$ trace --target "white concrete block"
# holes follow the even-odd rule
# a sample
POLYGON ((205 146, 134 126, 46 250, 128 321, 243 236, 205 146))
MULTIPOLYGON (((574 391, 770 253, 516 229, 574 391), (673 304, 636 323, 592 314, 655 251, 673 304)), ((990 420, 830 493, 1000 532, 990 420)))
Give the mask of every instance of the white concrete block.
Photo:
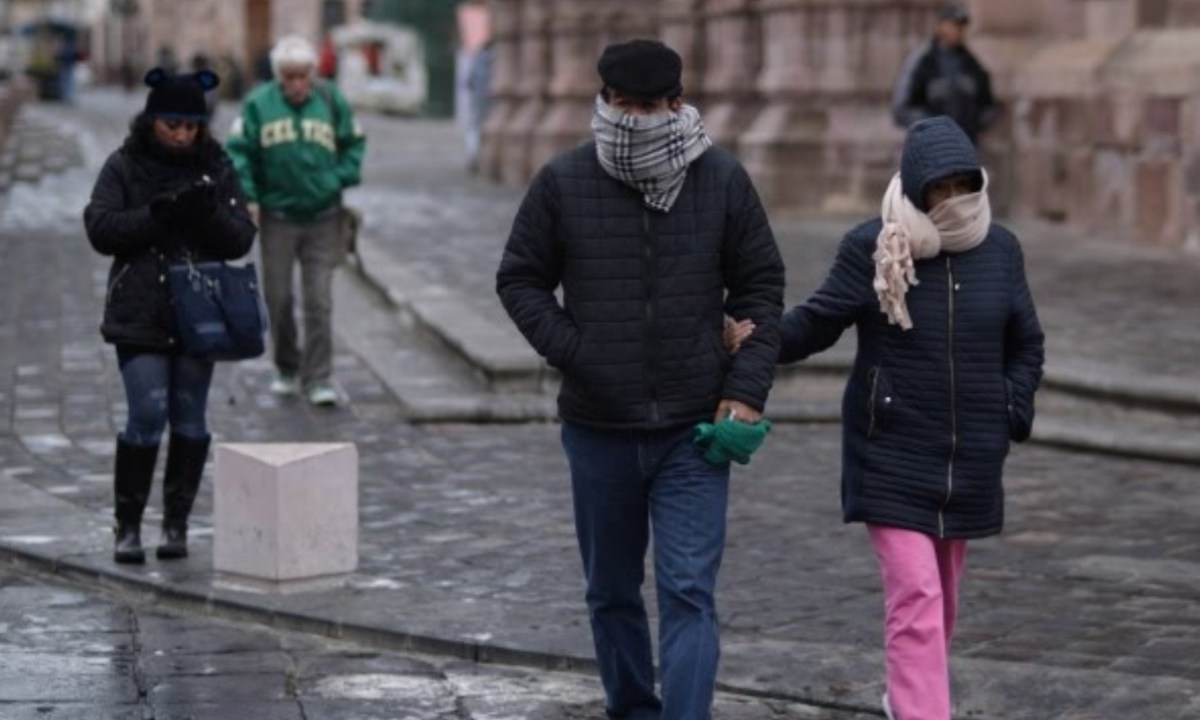
POLYGON ((214 570, 271 581, 286 581, 355 571, 358 559, 358 455, 353 443, 219 444, 215 450, 214 525, 214 570))

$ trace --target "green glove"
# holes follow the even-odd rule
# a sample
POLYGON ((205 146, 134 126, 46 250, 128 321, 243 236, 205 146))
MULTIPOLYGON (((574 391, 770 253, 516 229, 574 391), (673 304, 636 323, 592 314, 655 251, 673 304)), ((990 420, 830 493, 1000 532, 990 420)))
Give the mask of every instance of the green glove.
POLYGON ((704 459, 714 465, 727 464, 732 461, 744 465, 749 463, 750 456, 761 447, 771 427, 770 421, 765 419, 753 424, 746 423, 727 418, 717 423, 701 423, 696 426, 694 441, 703 451, 704 459))

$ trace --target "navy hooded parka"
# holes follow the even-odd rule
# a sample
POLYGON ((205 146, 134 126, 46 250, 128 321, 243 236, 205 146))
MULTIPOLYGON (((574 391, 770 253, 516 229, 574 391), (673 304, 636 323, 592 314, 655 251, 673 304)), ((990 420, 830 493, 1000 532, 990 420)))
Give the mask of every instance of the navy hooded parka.
MULTIPOLYGON (((1034 395, 1043 373, 1043 335, 1025 276, 1022 249, 1013 233, 994 223, 982 244, 961 254, 942 253, 915 263, 918 281, 905 296, 914 327, 907 331, 889 324, 873 288, 875 246, 883 221, 876 219, 852 229, 840 245, 834 265, 819 290, 783 316, 780 362, 795 362, 832 346, 849 325, 858 328, 858 352, 843 398, 843 459, 842 500, 844 520, 905 528, 941 538, 968 539, 997 534, 1002 530, 1004 497, 1000 474, 1011 442, 1029 438, 1034 414, 1034 395)), ((910 129, 903 153, 901 177, 905 195, 924 212, 924 193, 933 182, 956 174, 979 174, 982 169, 970 140, 946 117, 922 121, 910 129)))

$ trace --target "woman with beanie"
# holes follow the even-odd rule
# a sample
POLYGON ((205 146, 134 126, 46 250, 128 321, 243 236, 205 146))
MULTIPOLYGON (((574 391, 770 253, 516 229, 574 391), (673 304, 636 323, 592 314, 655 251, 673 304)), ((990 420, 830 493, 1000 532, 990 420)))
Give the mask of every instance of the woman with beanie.
POLYGON ((144 110, 133 118, 128 139, 106 160, 83 216, 88 237, 95 250, 114 259, 109 273, 101 334, 115 349, 128 403, 128 421, 117 439, 114 477, 116 532, 114 559, 120 563, 144 563, 139 527, 150 491, 160 442, 168 422, 170 431, 163 489, 164 505, 163 540, 156 553, 161 560, 187 557, 187 521, 200 484, 210 442, 206 421, 207 398, 214 363, 183 356, 174 321, 166 282, 169 265, 190 259, 194 262, 235 259, 249 253, 256 229, 248 214, 231 162, 207 130, 205 92, 218 86, 219 78, 210 71, 174 76, 157 67, 144 77, 150 89, 144 110))
MULTIPOLYGON (((1013 233, 991 222, 987 176, 969 139, 950 118, 940 117, 919 122, 908 130, 900 167, 883 200, 881 217, 854 228, 843 240, 827 279, 808 300, 784 314, 780 363, 796 362, 832 346, 850 325, 857 326, 857 356, 844 394, 842 502, 845 522, 865 522, 880 565, 884 589, 887 691, 882 702, 890 720, 951 720, 949 650, 957 616, 958 588, 968 540, 1000 533, 1003 520, 1002 467, 1011 443, 1029 438, 1034 414, 1034 395, 1042 375, 1043 335, 1025 276, 1022 249, 1013 233)), ((726 340, 733 345, 751 329, 737 323, 727 325, 726 340)))

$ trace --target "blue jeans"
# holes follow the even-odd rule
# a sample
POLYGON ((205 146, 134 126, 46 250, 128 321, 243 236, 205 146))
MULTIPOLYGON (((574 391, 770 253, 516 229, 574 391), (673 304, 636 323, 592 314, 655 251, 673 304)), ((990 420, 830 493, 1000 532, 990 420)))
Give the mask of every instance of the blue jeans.
POLYGON ((710 715, 719 656, 719 635, 714 593, 724 546, 730 467, 713 465, 704 460, 692 441, 692 427, 660 431, 605 431, 564 423, 562 440, 571 471, 576 529, 587 585, 586 597, 600 675, 606 692, 608 716, 633 720, 706 720, 710 715), (645 575, 643 563, 653 527, 655 571, 660 619, 659 637, 661 700, 656 696, 649 625, 641 590, 645 575))
POLYGON ((194 439, 206 438, 208 434, 206 423, 207 398, 214 367, 212 362, 179 356, 118 350, 118 360, 127 398, 128 416, 123 438, 128 444, 145 447, 158 445, 168 422, 173 433, 194 439))

